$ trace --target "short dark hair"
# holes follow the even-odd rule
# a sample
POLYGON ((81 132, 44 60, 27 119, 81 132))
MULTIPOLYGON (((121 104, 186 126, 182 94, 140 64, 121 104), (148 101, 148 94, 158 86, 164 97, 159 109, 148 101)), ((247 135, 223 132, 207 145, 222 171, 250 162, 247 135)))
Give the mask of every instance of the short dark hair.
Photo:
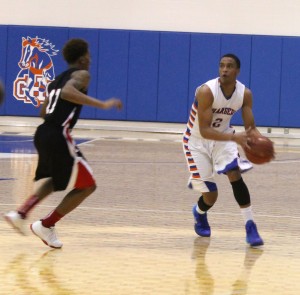
POLYGON ((73 38, 75 39, 70 39, 70 40, 66 42, 63 48, 63 56, 65 60, 68 64, 71 64, 75 62, 81 57, 88 53, 89 49, 88 43, 85 40, 77 38, 73 38))
POLYGON ((241 65, 240 59, 234 54, 230 53, 228 53, 224 55, 221 57, 221 59, 225 57, 228 57, 234 59, 236 63, 238 69, 240 69, 241 65))

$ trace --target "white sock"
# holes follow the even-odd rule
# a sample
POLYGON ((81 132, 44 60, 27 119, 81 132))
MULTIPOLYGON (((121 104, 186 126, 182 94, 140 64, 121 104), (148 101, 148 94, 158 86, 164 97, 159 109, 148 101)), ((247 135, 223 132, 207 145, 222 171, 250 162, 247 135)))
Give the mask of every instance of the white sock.
POLYGON ((196 210, 199 214, 205 214, 206 212, 201 210, 198 205, 197 203, 196 210))
POLYGON ((241 212, 244 219, 245 224, 248 222, 246 221, 253 220, 253 216, 252 207, 250 206, 246 208, 241 208, 241 212))

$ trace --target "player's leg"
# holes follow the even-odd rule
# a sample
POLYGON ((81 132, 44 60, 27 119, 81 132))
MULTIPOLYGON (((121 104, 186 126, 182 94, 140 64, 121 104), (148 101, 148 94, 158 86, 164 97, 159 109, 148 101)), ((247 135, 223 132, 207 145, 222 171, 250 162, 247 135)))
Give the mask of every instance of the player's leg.
POLYGON ((195 232, 200 236, 209 237, 211 234, 211 230, 207 218, 207 212, 213 205, 216 201, 218 196, 217 187, 214 178, 212 166, 212 161, 210 157, 206 147, 200 141, 196 143, 190 142, 184 145, 184 150, 186 158, 190 173, 190 178, 188 183, 188 187, 194 190, 200 194, 197 204, 194 205, 192 210, 195 222, 194 227, 195 232))
POLYGON ((211 229, 208 222, 207 217, 207 213, 213 205, 217 199, 218 194, 217 189, 216 191, 210 192, 202 192, 201 196, 200 196, 196 205, 194 205, 193 209, 193 213, 195 221, 194 228, 195 231, 199 236, 208 237, 211 235, 211 229))
POLYGON ((35 144, 37 140, 36 147, 38 151, 38 163, 35 175, 34 189, 32 193, 18 209, 11 211, 4 215, 5 220, 18 232, 24 235, 26 234, 26 219, 29 212, 42 200, 46 197, 53 192, 53 185, 51 176, 51 168, 48 163, 51 163, 50 155, 49 146, 48 144, 43 144, 43 140, 39 139, 44 136, 45 132, 40 130, 44 128, 40 126, 37 130, 35 134, 35 144))
POLYGON ((236 143, 232 142, 217 142, 215 146, 214 152, 215 164, 215 170, 220 174, 226 174, 231 184, 234 196, 236 200, 240 207, 243 218, 244 218, 246 231, 246 241, 252 246, 258 246, 263 244, 263 241, 259 235, 257 229, 256 225, 253 220, 253 214, 251 204, 251 200, 249 191, 247 185, 245 184, 241 175, 241 169, 239 165, 238 155, 238 151, 236 143))
POLYGON ((50 247, 55 248, 61 248, 64 244, 58 240, 55 229, 55 225, 59 220, 72 211, 81 204, 84 200, 88 196, 95 191, 96 187, 95 185, 82 189, 74 189, 67 194, 59 205, 47 216, 42 219, 31 224, 31 228, 32 232, 40 238, 44 243, 50 247))
POLYGON ((47 245, 54 248, 61 248, 63 244, 57 238, 55 230, 55 225, 59 220, 72 211, 88 197, 92 193, 96 190, 96 184, 92 174, 92 170, 84 159, 83 157, 77 157, 71 166, 69 165, 71 161, 63 160, 69 156, 64 153, 64 158, 61 153, 60 156, 57 156, 54 162, 56 167, 53 179, 53 186, 55 191, 69 189, 71 190, 57 207, 45 217, 38 221, 34 222, 31 226, 31 230, 47 245))
POLYGON ((240 171, 237 167, 236 169, 231 170, 226 173, 231 184, 234 196, 236 200, 240 207, 241 212, 245 223, 246 235, 246 240, 248 244, 253 247, 263 245, 263 241, 258 232, 257 227, 254 221, 252 209, 251 202, 250 194, 247 186, 243 180, 240 171))
POLYGON ((51 178, 47 178, 39 181, 40 185, 36 186, 35 190, 33 192, 20 207, 15 210, 10 211, 4 215, 5 220, 18 232, 23 235, 26 235, 27 231, 27 225, 26 221, 28 213, 43 199, 47 196, 53 191, 52 180, 51 178))

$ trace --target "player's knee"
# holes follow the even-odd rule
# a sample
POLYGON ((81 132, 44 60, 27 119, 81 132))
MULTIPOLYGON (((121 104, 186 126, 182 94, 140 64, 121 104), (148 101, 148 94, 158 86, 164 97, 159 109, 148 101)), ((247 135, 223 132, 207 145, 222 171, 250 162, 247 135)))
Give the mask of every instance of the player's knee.
POLYGON ((86 188, 86 189, 89 193, 89 195, 93 193, 96 189, 97 187, 95 183, 94 184, 86 188))
POLYGON ((217 191, 216 191, 212 193, 203 193, 202 197, 201 195, 198 201, 198 206, 200 210, 205 212, 207 211, 213 206, 217 199, 218 193, 217 195, 217 191))
POLYGON ((76 190, 81 192, 82 196, 87 197, 91 195, 96 189, 97 188, 95 184, 93 185, 92 185, 82 188, 77 188, 76 190))
POLYGON ((235 199, 240 206, 242 206, 250 204, 250 196, 249 191, 246 185, 243 180, 243 178, 240 178, 239 180, 232 182, 231 183, 235 199))
POLYGON ((74 188, 78 189, 82 189, 95 190, 96 188, 96 182, 92 175, 90 174, 85 177, 81 177, 77 178, 77 179, 74 185, 74 188))
POLYGON ((210 206, 213 206, 216 201, 217 201, 218 195, 218 191, 216 190, 217 191, 203 193, 203 198, 206 204, 210 206))
POLYGON ((89 187, 89 188, 92 194, 97 188, 97 186, 95 182, 93 185, 89 187))
POLYGON ((189 188, 201 193, 204 192, 213 192, 217 191, 217 186, 215 182, 205 181, 204 181, 200 179, 190 179, 188 185, 189 188))

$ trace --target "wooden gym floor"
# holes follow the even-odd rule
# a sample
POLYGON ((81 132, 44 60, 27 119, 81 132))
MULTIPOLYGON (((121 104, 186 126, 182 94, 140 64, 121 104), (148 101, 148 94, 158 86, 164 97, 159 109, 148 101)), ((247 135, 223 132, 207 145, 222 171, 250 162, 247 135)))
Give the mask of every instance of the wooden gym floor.
MULTIPOLYGON (((110 128, 85 127, 74 131, 75 137, 83 140, 80 146, 94 171, 98 186, 98 190, 79 207, 59 222, 56 226, 59 238, 65 244, 61 250, 50 249, 28 231, 28 236, 20 236, 9 227, 4 220, 0 220, 0 295, 40 294, 67 295, 146 295, 220 294, 287 295, 300 294, 300 215, 299 210, 300 140, 297 134, 274 136, 277 158, 272 163, 255 167, 243 176, 250 190, 256 222, 266 245, 259 249, 251 249, 246 245, 244 225, 239 209, 232 195, 231 188, 225 176, 218 176, 219 199, 208 215, 212 231, 212 238, 200 238, 194 233, 191 209, 198 196, 186 188, 188 173, 181 145, 181 135, 177 132, 162 132, 156 124, 148 124, 145 132, 135 132, 144 124, 134 123, 131 128, 121 123, 118 129, 115 125, 110 128), (158 131, 150 130, 155 125, 158 131)), ((14 123, 9 126, 0 126, 0 144, 3 149, 0 154, 0 215, 17 207, 30 193, 37 159, 32 148, 32 137, 34 124, 26 126, 14 123)), ((28 223, 44 216, 58 204, 64 194, 56 192, 34 209, 29 217, 28 223)), ((183 125, 175 125, 180 129, 183 125)))

